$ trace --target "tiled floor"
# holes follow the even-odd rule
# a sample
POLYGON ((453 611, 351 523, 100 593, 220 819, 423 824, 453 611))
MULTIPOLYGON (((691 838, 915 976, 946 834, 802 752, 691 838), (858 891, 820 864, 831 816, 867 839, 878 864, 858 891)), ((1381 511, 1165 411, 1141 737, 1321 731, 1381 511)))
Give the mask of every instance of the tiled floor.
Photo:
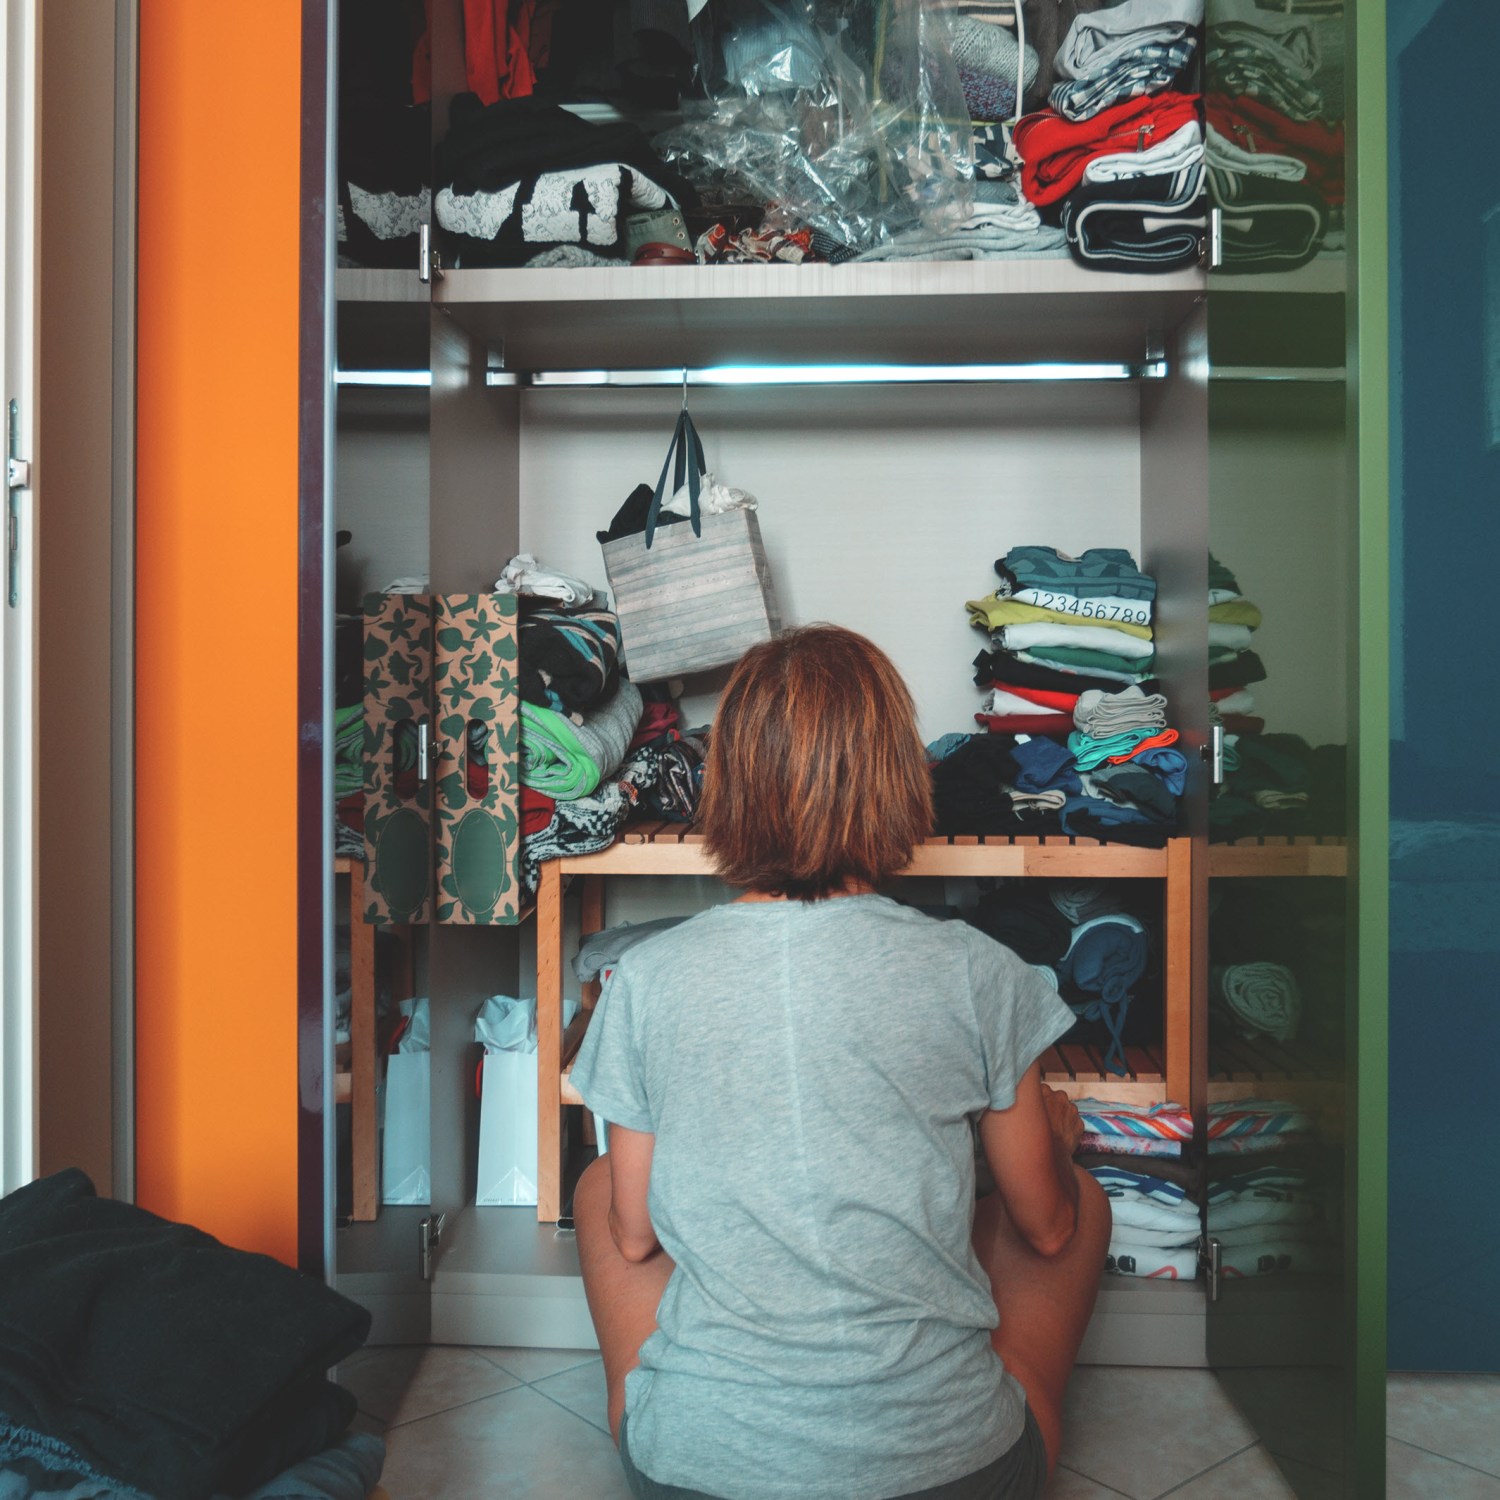
MULTIPOLYGON (((385 1434, 389 1448, 383 1484, 394 1500, 586 1500, 630 1500, 607 1429, 602 1368, 596 1356, 579 1351, 450 1348, 366 1350, 340 1368, 340 1379, 358 1395, 365 1427, 385 1434)), ((1053 1500, 1157 1500, 1274 1500, 1294 1494, 1280 1470, 1207 1371, 1080 1368, 1071 1384, 1065 1456, 1049 1493, 1053 1500), (1161 1414, 1171 1413, 1170 1441, 1165 1439, 1161 1414)), ((1500 1500, 1500 1377, 1393 1376, 1389 1383, 1388 1497, 1500 1500)), ((1282 1460, 1292 1471, 1318 1477, 1320 1453, 1311 1450, 1282 1460)))

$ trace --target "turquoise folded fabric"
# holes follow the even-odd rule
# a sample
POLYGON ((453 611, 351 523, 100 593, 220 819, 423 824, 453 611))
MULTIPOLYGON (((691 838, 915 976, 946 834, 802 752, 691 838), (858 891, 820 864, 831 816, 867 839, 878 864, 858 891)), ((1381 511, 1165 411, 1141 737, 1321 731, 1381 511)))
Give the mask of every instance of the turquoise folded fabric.
POLYGON ((1160 731, 1150 728, 1141 728, 1098 739, 1076 730, 1068 736, 1067 745, 1074 756, 1077 770, 1086 772, 1094 769, 1116 756, 1127 756, 1145 740, 1155 737, 1160 731))

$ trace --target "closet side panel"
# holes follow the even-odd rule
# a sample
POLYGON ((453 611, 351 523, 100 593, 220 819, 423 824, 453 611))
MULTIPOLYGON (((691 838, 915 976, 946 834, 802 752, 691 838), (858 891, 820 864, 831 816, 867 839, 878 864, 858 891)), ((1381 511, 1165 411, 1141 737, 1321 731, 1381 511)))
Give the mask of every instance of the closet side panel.
POLYGON ((141 0, 137 484, 137 1133, 139 1201, 156 1212, 190 1220, 233 1243, 294 1260, 297 1246, 297 909, 289 894, 297 861, 298 318, 301 19, 299 6, 220 7, 193 0, 141 0))

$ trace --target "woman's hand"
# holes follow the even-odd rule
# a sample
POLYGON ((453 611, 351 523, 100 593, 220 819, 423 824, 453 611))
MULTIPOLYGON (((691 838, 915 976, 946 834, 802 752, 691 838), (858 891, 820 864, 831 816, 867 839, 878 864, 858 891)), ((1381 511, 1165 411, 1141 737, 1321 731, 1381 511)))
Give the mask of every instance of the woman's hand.
POLYGON ((1076 1153, 1085 1132, 1083 1122, 1076 1107, 1068 1096, 1049 1086, 1043 1085, 1042 1092, 1048 1120, 1053 1136, 1069 1157, 1076 1153))

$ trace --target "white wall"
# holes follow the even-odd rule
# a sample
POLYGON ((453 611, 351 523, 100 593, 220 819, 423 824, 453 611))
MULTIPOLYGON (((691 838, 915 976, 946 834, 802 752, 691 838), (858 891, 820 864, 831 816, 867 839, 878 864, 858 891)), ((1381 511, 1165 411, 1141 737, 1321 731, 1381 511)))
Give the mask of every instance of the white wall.
MULTIPOLYGON (((693 392, 691 405, 710 467, 723 481, 754 492, 783 618, 790 625, 827 619, 864 632, 888 651, 914 691, 925 739, 953 730, 972 730, 981 694, 972 683, 972 658, 987 642, 968 623, 963 601, 994 589, 993 561, 1012 545, 1043 542, 1074 553, 1093 545, 1140 549, 1139 398, 1130 386, 1016 386, 693 392)), ((604 585, 602 561, 596 535, 637 482, 656 483, 681 398, 670 391, 528 392, 523 406, 521 545, 544 562, 604 585)), ((690 720, 711 718, 711 683, 699 678, 684 707, 690 720)))

